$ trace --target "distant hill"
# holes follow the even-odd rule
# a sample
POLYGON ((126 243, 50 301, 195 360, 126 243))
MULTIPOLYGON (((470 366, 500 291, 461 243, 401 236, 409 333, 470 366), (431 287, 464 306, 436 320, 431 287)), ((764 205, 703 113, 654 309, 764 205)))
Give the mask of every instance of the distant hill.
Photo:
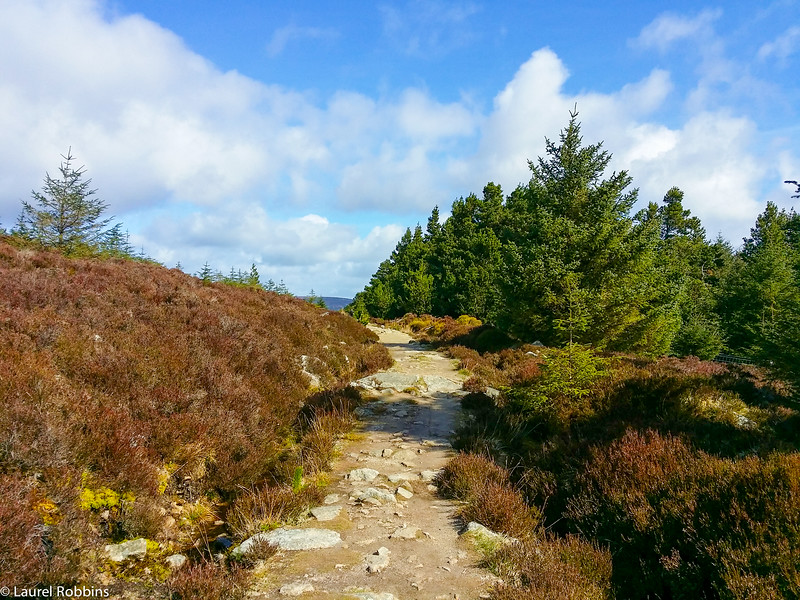
MULTIPOLYGON (((336 311, 340 310, 352 302, 352 298, 332 297, 322 297, 325 303, 327 308, 331 310, 336 311)), ((309 296, 301 296, 300 298, 306 300, 309 296)))
POLYGON ((345 314, 318 309, 295 297, 218 283, 205 283, 176 269, 122 259, 69 259, 57 253, 26 248, 21 240, 0 236, 0 501, 0 562, 4 586, 36 581, 46 572, 56 581, 79 581, 91 557, 112 540, 141 537, 168 543, 179 550, 193 549, 197 534, 182 516, 166 526, 164 517, 177 502, 201 506, 214 522, 221 501, 235 503, 240 494, 263 482, 287 486, 298 469, 310 482, 314 465, 325 461, 301 444, 323 449, 322 430, 308 425, 329 403, 341 412, 352 400, 336 387, 390 365, 388 354, 375 335, 345 314), (47 552, 39 541, 42 523, 47 524, 47 552))

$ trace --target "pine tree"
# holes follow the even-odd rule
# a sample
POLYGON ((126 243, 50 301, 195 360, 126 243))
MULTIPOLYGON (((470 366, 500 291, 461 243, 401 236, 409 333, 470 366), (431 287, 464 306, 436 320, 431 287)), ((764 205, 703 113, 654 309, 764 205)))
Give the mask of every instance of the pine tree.
POLYGON ((502 288, 504 302, 498 320, 504 328, 524 339, 532 338, 559 345, 566 342, 566 332, 555 326, 569 304, 568 294, 578 297, 586 308, 587 324, 583 342, 610 349, 635 350, 658 354, 667 350, 676 329, 675 317, 663 304, 661 275, 652 269, 659 232, 655 221, 646 219, 647 212, 631 217, 630 212, 637 198, 637 190, 626 191, 632 181, 627 172, 615 172, 602 179, 612 157, 602 147, 602 143, 583 146, 577 114, 573 111, 569 124, 561 133, 559 143, 546 140, 546 157, 528 162, 533 176, 528 185, 515 190, 506 202, 507 222, 502 233, 504 261, 502 288))
POLYGON ((84 179, 85 167, 75 168, 70 148, 59 168, 61 176, 58 180, 46 174, 44 185, 41 192, 32 191, 33 203, 22 201, 22 211, 17 221, 16 233, 40 243, 45 246, 56 248, 66 253, 74 253, 84 249, 94 250, 110 237, 118 238, 120 234, 119 225, 107 230, 106 228, 114 218, 100 218, 109 206, 95 196, 97 190, 91 189, 91 179, 84 179))

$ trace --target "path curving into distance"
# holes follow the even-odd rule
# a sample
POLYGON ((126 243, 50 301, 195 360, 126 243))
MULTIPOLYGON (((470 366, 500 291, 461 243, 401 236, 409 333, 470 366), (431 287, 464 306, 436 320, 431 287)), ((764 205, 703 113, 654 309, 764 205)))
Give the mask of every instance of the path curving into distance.
POLYGON ((253 598, 274 599, 296 597, 308 600, 446 600, 472 600, 483 597, 496 578, 478 566, 480 559, 469 541, 459 538, 454 504, 438 497, 430 479, 454 455, 448 441, 460 412, 461 378, 451 360, 414 342, 408 335, 391 329, 373 328, 396 362, 391 369, 357 381, 374 400, 358 411, 363 426, 356 440, 345 442, 342 457, 334 464, 325 504, 312 510, 310 518, 298 526, 280 530, 275 535, 281 539, 296 538, 304 528, 326 540, 318 549, 283 549, 264 566, 248 596, 253 598))

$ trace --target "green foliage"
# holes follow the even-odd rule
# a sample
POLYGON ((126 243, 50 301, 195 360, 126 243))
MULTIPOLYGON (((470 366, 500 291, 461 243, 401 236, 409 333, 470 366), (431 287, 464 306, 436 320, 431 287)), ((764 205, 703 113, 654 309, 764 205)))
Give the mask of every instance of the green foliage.
POLYGON ((306 301, 311 304, 320 308, 328 308, 323 298, 317 295, 313 289, 308 293, 310 294, 306 297, 306 301))
MULTIPOLYGON (((562 344, 572 340, 602 348, 632 350, 656 354, 667 351, 679 325, 663 272, 653 268, 661 226, 657 213, 648 221, 644 215, 630 216, 637 191, 626 191, 632 180, 624 171, 602 179, 611 157, 599 144, 583 147, 575 112, 557 144, 547 140, 547 158, 530 163, 532 179, 505 199, 501 187, 491 182, 484 187, 482 198, 472 194, 453 203, 450 217, 440 225, 438 207, 433 210, 424 235, 420 226, 407 230, 389 259, 383 262, 360 296, 370 315, 390 319, 409 312, 431 312, 436 315, 470 314, 520 339, 540 339, 551 344, 562 344)), ((669 232, 680 230, 680 224, 671 224, 669 232)))
POLYGON ((37 242, 46 247, 52 247, 70 255, 90 254, 97 248, 109 249, 118 252, 127 251, 127 247, 123 242, 119 224, 107 230, 113 218, 100 218, 109 206, 95 196, 97 191, 90 188, 91 179, 84 179, 85 167, 75 168, 72 163, 74 159, 70 148, 59 168, 61 177, 57 179, 46 174, 44 185, 41 192, 32 191, 33 204, 24 200, 14 233, 37 242))
POLYGON ((800 216, 793 212, 779 211, 775 204, 769 202, 766 209, 758 218, 749 238, 745 238, 745 244, 722 279, 718 307, 728 339, 727 345, 734 352, 756 357, 764 364, 773 365, 778 374, 786 377, 796 385, 800 384, 800 362, 797 348, 800 341, 800 249, 800 216))
POLYGON ((511 410, 522 415, 533 425, 546 427, 541 433, 548 432, 554 427, 566 427, 574 420, 592 415, 591 403, 583 400, 593 393, 599 381, 608 375, 609 359, 598 356, 592 348, 575 344, 569 344, 562 350, 551 350, 541 368, 541 374, 532 384, 504 389, 504 397, 511 410))

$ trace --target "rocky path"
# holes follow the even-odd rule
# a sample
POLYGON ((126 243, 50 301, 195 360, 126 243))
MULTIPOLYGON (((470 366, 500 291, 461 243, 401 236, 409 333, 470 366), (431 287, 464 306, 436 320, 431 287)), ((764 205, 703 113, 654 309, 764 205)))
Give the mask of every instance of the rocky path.
POLYGON ((392 330, 375 329, 396 360, 392 369, 357 382, 368 389, 375 401, 359 410, 363 428, 354 441, 347 442, 331 476, 332 482, 324 505, 313 510, 309 520, 294 528, 273 532, 273 541, 284 548, 264 567, 250 597, 269 599, 274 598, 390 600, 474 600, 485 595, 494 578, 478 566, 479 557, 469 542, 459 537, 454 505, 437 497, 431 479, 453 454, 447 441, 458 416, 461 379, 450 360, 413 342, 408 335, 392 330), (289 548, 310 546, 317 549, 293 550, 289 548))

